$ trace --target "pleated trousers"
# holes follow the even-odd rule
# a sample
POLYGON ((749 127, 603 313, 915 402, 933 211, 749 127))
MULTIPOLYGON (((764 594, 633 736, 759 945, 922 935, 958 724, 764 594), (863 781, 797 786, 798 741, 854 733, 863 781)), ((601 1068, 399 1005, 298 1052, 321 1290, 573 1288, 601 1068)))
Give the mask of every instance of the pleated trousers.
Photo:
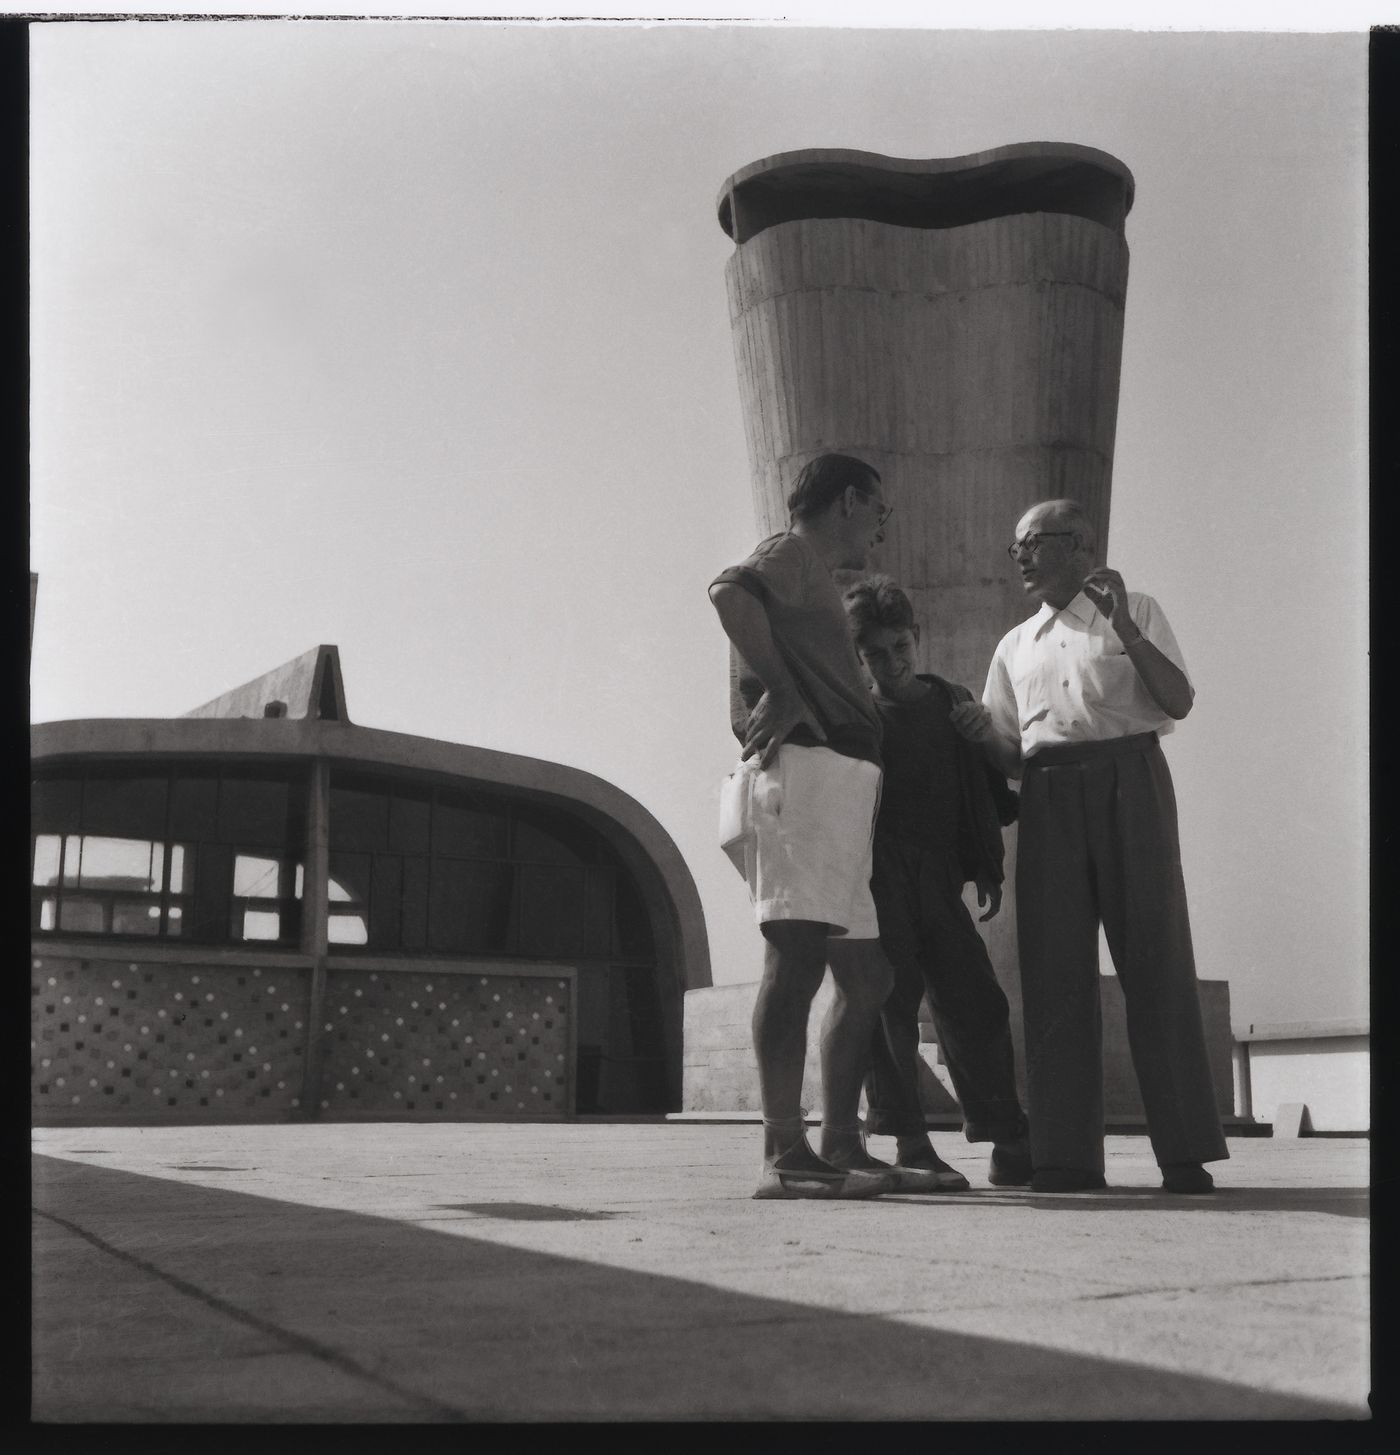
POLYGON ((1125 1000, 1129 1046, 1143 1101, 1151 1144, 1159 1164, 1227 1159, 1205 1042, 1180 856, 1175 796, 1167 763, 1154 733, 1132 737, 1045 749, 1026 760, 1021 789, 1016 875, 1016 899, 1026 1055, 1027 1096, 1033 1166, 1103 1171, 1104 1123, 1102 1040, 1097 930, 1101 922, 1125 1000))
POLYGON ((947 1066, 962 1113, 967 1141, 1010 1141, 1025 1133, 1025 1117, 1018 1102, 1008 1001, 996 979, 986 946, 962 897, 963 877, 954 852, 939 852, 876 833, 871 887, 878 913, 881 945, 894 971, 894 985, 872 1039, 871 1066, 865 1085, 868 1104, 867 1129, 876 1134, 913 1136, 928 1130, 918 1090, 920 1003, 927 994, 943 1062, 947 1066))

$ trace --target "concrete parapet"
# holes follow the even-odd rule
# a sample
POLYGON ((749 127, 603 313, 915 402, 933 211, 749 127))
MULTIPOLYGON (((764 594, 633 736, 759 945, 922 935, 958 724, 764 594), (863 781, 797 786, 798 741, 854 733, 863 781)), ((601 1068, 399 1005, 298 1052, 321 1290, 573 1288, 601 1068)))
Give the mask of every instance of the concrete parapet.
MULTIPOLYGON (((685 995, 683 1095, 683 1112, 758 1112, 760 1108, 756 1065, 752 1049, 751 1022, 758 981, 694 989, 685 995)), ((1115 977, 1103 976, 1100 981, 1104 1055, 1105 1116, 1112 1122, 1137 1124, 1144 1119, 1144 1111, 1130 1055, 1122 991, 1115 977)), ((1225 981, 1199 981, 1200 998, 1218 1107, 1222 1118, 1234 1119, 1235 1110, 1229 1027, 1229 987, 1225 981)), ((832 999, 832 986, 829 974, 814 1000, 809 1017, 807 1058, 801 1104, 810 1111, 822 1107, 818 1051, 820 1026, 832 999)), ((921 1079, 921 1096, 926 1114, 939 1117, 958 1110, 947 1075, 938 1065, 936 1046, 928 1041, 921 1045, 925 1074, 921 1079)), ((1019 1017, 1012 1017, 1018 1053, 1018 1078, 1024 1088, 1019 1017)))

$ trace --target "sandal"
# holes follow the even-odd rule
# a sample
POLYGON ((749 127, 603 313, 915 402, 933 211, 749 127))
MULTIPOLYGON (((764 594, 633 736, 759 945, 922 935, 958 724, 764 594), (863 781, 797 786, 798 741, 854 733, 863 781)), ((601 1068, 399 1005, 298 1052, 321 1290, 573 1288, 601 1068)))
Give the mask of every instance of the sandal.
POLYGON ((860 1199, 895 1190, 895 1180, 887 1174, 839 1168, 829 1163, 822 1163, 819 1167, 785 1168, 773 1163, 765 1165, 759 1185, 752 1195, 756 1199, 860 1199))

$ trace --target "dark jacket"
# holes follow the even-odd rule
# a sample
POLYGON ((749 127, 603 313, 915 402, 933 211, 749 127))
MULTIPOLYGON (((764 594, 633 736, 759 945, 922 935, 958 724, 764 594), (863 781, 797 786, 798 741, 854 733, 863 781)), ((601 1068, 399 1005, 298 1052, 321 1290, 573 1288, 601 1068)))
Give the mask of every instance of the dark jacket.
MULTIPOLYGON (((999 884, 1004 880, 1004 854, 1002 828, 1016 821, 1020 799, 1002 774, 990 764, 976 745, 959 736, 957 747, 962 806, 959 825, 957 848, 960 867, 965 882, 984 876, 999 884)), ((945 688, 954 704, 975 700, 968 688, 932 674, 919 674, 945 688)))

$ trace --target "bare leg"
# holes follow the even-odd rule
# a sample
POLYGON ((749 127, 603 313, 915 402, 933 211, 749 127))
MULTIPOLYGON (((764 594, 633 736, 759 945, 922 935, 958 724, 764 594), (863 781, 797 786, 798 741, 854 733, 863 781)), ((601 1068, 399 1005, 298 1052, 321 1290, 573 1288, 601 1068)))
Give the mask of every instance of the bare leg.
MULTIPOLYGON (((806 1140, 800 1098, 806 1051, 806 1029, 811 1003, 826 969, 827 926, 823 922, 781 921, 762 925, 767 945, 763 977, 752 1021, 764 1114, 764 1170, 755 1198, 864 1198, 890 1190, 891 1179, 859 1170, 838 1169, 817 1156, 806 1140)), ((858 1091, 863 1065, 858 1065, 854 1084, 858 1091)), ((868 1024, 861 1035, 869 1037, 868 1024)))
POLYGON ((877 939, 831 942, 828 952, 837 994, 823 1030, 822 1053, 825 1103, 819 1148, 823 1159, 857 1174, 889 1177, 894 1191, 925 1192, 967 1189, 967 1179, 932 1155, 929 1165, 892 1167, 868 1155, 859 1118, 859 1092, 869 1065, 872 1032, 893 983, 894 973, 877 939))
POLYGON ((852 1142, 860 1143, 859 1108, 860 1090, 869 1066, 871 1040, 883 1006, 893 986, 893 972, 876 939, 844 940, 831 939, 827 951, 835 985, 835 996, 823 1026, 821 1048, 824 1105, 821 1149, 824 1156, 831 1151, 849 1150, 852 1142))
POLYGON ((766 942, 763 977, 754 1008, 752 1025, 765 1127, 764 1157, 767 1163, 788 1152, 802 1165, 810 1157, 813 1166, 821 1165, 806 1145, 800 1100, 807 1045, 807 1025, 811 1004, 825 972, 827 949, 827 925, 809 921, 769 921, 760 926, 766 942))

